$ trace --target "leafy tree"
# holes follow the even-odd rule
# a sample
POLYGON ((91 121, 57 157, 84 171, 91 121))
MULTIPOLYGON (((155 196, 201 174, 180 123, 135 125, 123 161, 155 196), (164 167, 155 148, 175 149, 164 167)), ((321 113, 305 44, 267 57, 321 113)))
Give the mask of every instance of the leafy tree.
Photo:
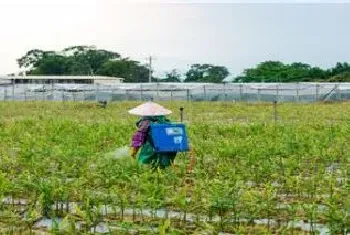
POLYGON ((268 61, 258 64, 257 68, 246 69, 244 72, 245 76, 243 76, 243 82, 274 82, 278 81, 282 79, 286 79, 288 75, 287 70, 287 68, 282 62, 278 61, 268 61))
POLYGON ((193 64, 189 70, 187 71, 185 75, 186 77, 184 81, 187 82, 208 82, 219 83, 223 81, 229 74, 229 72, 227 68, 222 66, 217 66, 209 64, 193 64))
POLYGON ((320 79, 323 80, 328 77, 327 71, 324 70, 318 67, 314 67, 310 69, 310 78, 312 78, 312 80, 320 79))
POLYGON ((89 64, 83 58, 79 58, 70 57, 66 58, 66 66, 67 64, 66 74, 73 75, 89 75, 94 74, 94 73, 89 64))
POLYGON ((42 59, 36 62, 36 67, 32 70, 29 73, 33 75, 40 75, 44 74, 55 75, 62 75, 66 74, 67 69, 67 65, 66 60, 63 56, 56 55, 52 55, 54 56, 46 56, 42 59))
POLYGON ((325 78, 325 71, 317 67, 313 68, 308 64, 298 62, 290 64, 285 64, 279 61, 267 61, 261 63, 255 68, 246 69, 244 72, 244 76, 240 76, 239 80, 243 82, 289 82, 308 81, 316 79, 321 79, 325 78))
POLYGON ((158 80, 161 82, 181 82, 181 73, 175 69, 174 68, 171 72, 167 72, 164 79, 158 80))
POLYGON ((284 77, 282 77, 282 81, 285 82, 294 82, 299 81, 305 79, 309 79, 311 74, 311 66, 308 64, 297 62, 298 63, 293 63, 289 65, 283 65, 285 66, 285 70, 286 76, 284 77))
POLYGON ((350 67, 348 63, 347 62, 341 63, 342 62, 337 62, 334 68, 330 69, 330 72, 331 76, 335 76, 342 73, 349 71, 350 71, 350 67))
POLYGON ((346 71, 348 72, 344 72, 340 74, 336 74, 338 75, 332 77, 327 80, 329 82, 350 82, 350 71, 346 71))
POLYGON ((33 49, 33 50, 28 51, 25 55, 18 59, 17 58, 17 63, 18 63, 20 68, 30 68, 37 67, 39 62, 45 57, 52 55, 55 55, 55 52, 49 51, 45 51, 37 49, 33 49))
POLYGON ((318 67, 312 67, 308 64, 299 62, 289 64, 285 64, 279 61, 266 61, 258 64, 256 68, 251 68, 244 70, 243 76, 237 77, 236 76, 235 81, 242 82, 304 82, 311 81, 324 82, 343 81, 347 81, 348 73, 350 71, 350 67, 348 63, 342 63, 338 62, 335 67, 327 70, 324 70, 318 67))
POLYGON ((107 61, 120 58, 119 53, 111 51, 97 49, 91 46, 73 46, 64 49, 62 52, 46 51, 36 49, 28 51, 25 55, 17 60, 20 68, 28 68, 29 70, 28 74, 45 75, 84 75, 95 74, 102 66, 107 61))
POLYGON ((84 46, 72 46, 74 47, 69 47, 63 50, 64 53, 71 55, 69 58, 70 59, 74 69, 70 72, 74 74, 79 73, 79 69, 82 74, 91 73, 95 74, 101 67, 105 62, 111 60, 120 58, 120 53, 104 50, 98 50, 94 47, 84 46))
POLYGON ((125 79, 124 81, 127 82, 147 82, 149 78, 149 70, 146 66, 140 65, 139 61, 130 60, 126 58, 124 59, 117 60, 111 61, 106 61, 98 71, 97 73, 100 75, 105 76, 121 77, 125 79))

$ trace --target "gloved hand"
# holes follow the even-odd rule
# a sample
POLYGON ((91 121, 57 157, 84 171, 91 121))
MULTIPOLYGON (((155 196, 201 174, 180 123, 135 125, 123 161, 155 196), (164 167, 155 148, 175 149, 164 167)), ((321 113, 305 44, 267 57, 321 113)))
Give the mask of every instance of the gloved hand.
POLYGON ((137 154, 138 150, 137 148, 133 148, 133 146, 130 150, 130 156, 135 159, 137 154))

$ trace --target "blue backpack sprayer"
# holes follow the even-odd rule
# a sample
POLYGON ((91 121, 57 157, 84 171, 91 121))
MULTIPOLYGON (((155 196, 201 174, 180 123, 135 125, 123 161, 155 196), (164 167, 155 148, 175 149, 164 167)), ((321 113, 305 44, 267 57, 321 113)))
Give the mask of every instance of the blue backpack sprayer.
POLYGON ((189 146, 187 137, 186 126, 183 122, 183 112, 184 110, 181 106, 180 111, 180 115, 181 123, 158 124, 156 123, 151 124, 150 129, 151 127, 151 134, 153 142, 154 151, 157 153, 168 153, 172 152, 177 153, 190 153, 190 163, 186 170, 187 170, 187 173, 192 173, 194 164, 194 155, 192 150, 189 146))

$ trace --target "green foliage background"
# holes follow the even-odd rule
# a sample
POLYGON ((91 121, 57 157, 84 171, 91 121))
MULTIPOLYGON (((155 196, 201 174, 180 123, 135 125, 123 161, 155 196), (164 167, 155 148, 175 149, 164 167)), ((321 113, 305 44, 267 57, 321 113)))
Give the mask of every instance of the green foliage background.
MULTIPOLYGON (((149 66, 138 61, 127 58, 123 58, 119 53, 102 49, 98 49, 93 46, 71 46, 58 52, 35 49, 29 51, 17 61, 20 68, 27 68, 27 75, 98 75, 125 78, 124 82, 148 82, 149 78, 149 66)), ((327 69, 312 66, 308 64, 299 62, 288 64, 278 61, 266 61, 258 64, 256 67, 245 69, 241 76, 232 78, 234 82, 350 82, 350 65, 346 62, 342 63, 338 62, 333 68, 327 69)), ((175 68, 168 72, 162 77, 152 77, 152 81, 157 82, 198 82, 221 83, 230 76, 230 71, 224 66, 216 65, 205 63, 201 64, 195 62, 183 75, 175 68)))

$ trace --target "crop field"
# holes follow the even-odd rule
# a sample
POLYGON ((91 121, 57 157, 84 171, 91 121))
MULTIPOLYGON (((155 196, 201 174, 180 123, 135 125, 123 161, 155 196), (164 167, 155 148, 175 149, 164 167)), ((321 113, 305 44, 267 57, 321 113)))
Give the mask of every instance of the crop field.
POLYGON ((179 108, 184 106, 184 121, 187 125, 188 135, 196 157, 196 162, 193 174, 186 174, 186 166, 189 161, 189 154, 179 154, 175 161, 176 166, 164 170, 152 171, 148 166, 139 166, 130 156, 116 157, 118 150, 129 146, 137 118, 128 114, 127 110, 139 104, 135 102, 119 102, 108 104, 106 108, 100 108, 95 103, 79 102, 5 102, 0 102, 0 234, 193 234, 346 234, 350 232, 350 102, 302 104, 290 103, 278 104, 275 110, 271 103, 254 104, 222 102, 166 102, 161 104, 175 112, 169 117, 174 121, 180 121, 179 108))

